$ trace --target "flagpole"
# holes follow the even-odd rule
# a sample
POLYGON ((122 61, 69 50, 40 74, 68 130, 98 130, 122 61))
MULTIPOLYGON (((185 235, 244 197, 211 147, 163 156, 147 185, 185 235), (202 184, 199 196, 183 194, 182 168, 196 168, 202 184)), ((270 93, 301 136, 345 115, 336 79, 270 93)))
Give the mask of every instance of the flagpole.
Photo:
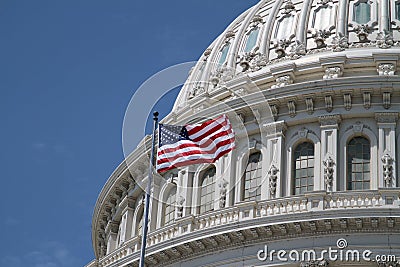
POLYGON ((145 261, 145 253, 147 240, 148 226, 148 222, 149 212, 151 197, 151 191, 153 176, 153 168, 155 165, 155 143, 156 137, 155 139, 156 132, 158 125, 158 117, 159 113, 154 111, 153 116, 153 126, 152 143, 151 154, 149 162, 149 169, 147 185, 146 192, 145 201, 145 205, 143 218, 144 222, 143 223, 143 227, 140 258, 139 266, 144 267, 145 261))

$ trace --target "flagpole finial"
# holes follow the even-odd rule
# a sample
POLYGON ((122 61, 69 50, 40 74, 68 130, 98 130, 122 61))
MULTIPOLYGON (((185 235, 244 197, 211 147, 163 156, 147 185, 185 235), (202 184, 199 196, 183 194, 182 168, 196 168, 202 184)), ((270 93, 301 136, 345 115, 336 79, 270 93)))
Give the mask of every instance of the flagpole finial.
POLYGON ((153 113, 154 118, 152 119, 158 119, 158 115, 160 114, 156 111, 154 112, 153 113))

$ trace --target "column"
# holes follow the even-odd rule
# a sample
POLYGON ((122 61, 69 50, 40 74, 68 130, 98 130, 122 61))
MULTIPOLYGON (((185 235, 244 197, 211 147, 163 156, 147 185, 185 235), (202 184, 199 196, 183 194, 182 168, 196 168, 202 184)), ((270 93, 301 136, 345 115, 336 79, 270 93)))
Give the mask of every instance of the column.
POLYGON ((120 205, 122 208, 122 216, 120 225, 121 229, 120 237, 121 243, 122 243, 131 238, 133 233, 132 232, 132 225, 133 219, 134 207, 135 201, 136 199, 132 197, 125 197, 122 201, 120 205))
POLYGON ((264 137, 265 142, 263 141, 265 148, 263 156, 262 169, 262 176, 263 178, 261 188, 262 192, 261 195, 261 199, 265 199, 278 198, 284 196, 285 194, 284 190, 283 190, 285 182, 283 179, 284 163, 283 157, 284 147, 284 141, 285 137, 284 134, 287 128, 285 121, 280 121, 271 123, 264 124, 264 128, 265 132, 264 137))
POLYGON ((377 188, 390 187, 397 187, 398 185, 396 179, 396 144, 395 140, 396 136, 395 131, 399 113, 395 112, 385 112, 381 113, 375 113, 375 118, 377 122, 378 128, 378 173, 377 188))
POLYGON ((339 124, 341 121, 340 115, 325 115, 319 117, 320 126, 321 132, 321 158, 319 159, 315 158, 315 160, 321 160, 320 164, 322 165, 320 176, 320 188, 316 188, 315 190, 326 190, 330 192, 337 191, 339 184, 339 178, 337 170, 338 164, 338 134, 339 124))
POLYGON ((115 250, 116 248, 117 237, 119 224, 117 223, 119 222, 111 221, 107 224, 105 231, 106 232, 107 248, 107 254, 108 254, 115 250))

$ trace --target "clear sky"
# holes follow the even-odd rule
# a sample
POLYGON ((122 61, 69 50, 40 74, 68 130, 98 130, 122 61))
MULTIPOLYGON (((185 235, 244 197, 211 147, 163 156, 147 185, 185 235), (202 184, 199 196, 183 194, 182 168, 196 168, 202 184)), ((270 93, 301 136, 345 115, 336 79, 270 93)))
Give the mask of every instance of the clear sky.
POLYGON ((136 89, 150 76, 167 67, 178 63, 195 60, 200 56, 214 38, 238 15, 259 1, 255 0, 147 1, 129 0, 0 0, 0 160, 1 171, 0 202, 0 267, 78 267, 84 265, 94 258, 91 243, 91 217, 96 199, 107 178, 123 159, 121 135, 125 110, 136 89))

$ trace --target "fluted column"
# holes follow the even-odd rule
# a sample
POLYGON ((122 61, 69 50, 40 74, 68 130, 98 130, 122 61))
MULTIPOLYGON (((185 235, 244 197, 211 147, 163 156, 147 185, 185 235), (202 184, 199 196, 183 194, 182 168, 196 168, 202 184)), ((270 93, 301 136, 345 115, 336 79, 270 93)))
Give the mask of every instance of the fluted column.
POLYGON ((134 208, 134 204, 136 200, 135 198, 131 197, 125 197, 122 201, 120 205, 122 209, 122 214, 120 226, 121 230, 120 237, 121 243, 125 242, 127 240, 132 237, 132 227, 134 208))
POLYGON ((284 134, 287 128, 285 121, 281 121, 277 122, 264 124, 266 150, 265 157, 262 168, 263 172, 263 181, 261 187, 261 199, 268 199, 281 197, 285 195, 283 191, 285 181, 283 180, 284 164, 283 158, 284 146, 284 141, 285 137, 284 134))
MULTIPOLYGON (((337 191, 338 187, 338 160, 338 134, 339 124, 341 121, 341 115, 326 115, 324 116, 320 116, 319 118, 321 133, 321 159, 321 163, 320 184, 325 186, 323 187, 328 191, 337 191)), ((318 160, 317 158, 314 160, 318 160)))
POLYGON ((400 113, 394 112, 384 112, 382 113, 376 113, 375 116, 378 126, 379 135, 378 146, 378 188, 387 187, 394 187, 398 186, 396 174, 396 144, 395 140, 396 136, 396 124, 400 113))
POLYGON ((117 239, 118 230, 119 226, 118 222, 112 221, 110 221, 107 225, 105 230, 106 234, 107 246, 107 255, 116 249, 117 239))

